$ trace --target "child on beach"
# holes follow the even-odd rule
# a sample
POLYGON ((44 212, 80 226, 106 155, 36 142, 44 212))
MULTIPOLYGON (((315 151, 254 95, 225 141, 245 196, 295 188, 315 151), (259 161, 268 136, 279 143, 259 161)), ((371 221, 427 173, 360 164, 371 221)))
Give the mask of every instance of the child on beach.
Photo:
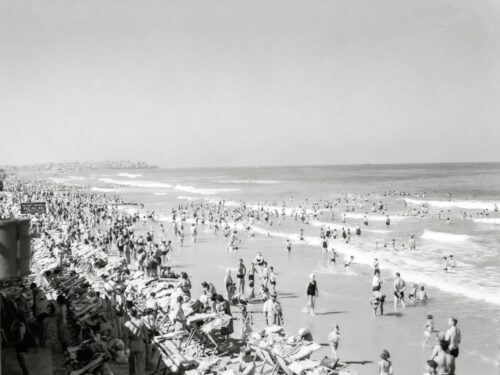
POLYGON ((428 298, 426 293, 425 290, 424 286, 421 286, 419 291, 417 293, 417 300, 421 303, 426 303, 428 298))
POLYGON ((415 304, 417 296, 418 290, 418 286, 417 284, 413 284, 413 288, 411 292, 409 293, 408 297, 411 303, 414 304, 415 304))
POLYGON ((385 295, 382 294, 380 290, 376 290, 378 291, 374 291, 372 300, 371 301, 372 306, 374 311, 374 316, 377 316, 377 312, 380 308, 380 315, 383 315, 384 311, 383 307, 384 305, 385 299, 385 295))
POLYGON ((335 360, 338 358, 337 353, 338 348, 340 339, 340 335, 339 326, 337 325, 333 325, 332 327, 332 331, 329 333, 328 338, 332 354, 332 359, 335 360))
POLYGON ((386 350, 384 349, 380 355, 381 361, 378 362, 379 375, 393 375, 393 372, 392 363, 389 359, 390 357, 390 353, 386 350))
POLYGON ((354 260, 354 256, 350 255, 352 256, 348 257, 345 258, 345 262, 344 267, 348 267, 352 264, 354 260))
POLYGON ((433 343, 431 343, 432 340, 435 336, 437 331, 435 329, 433 320, 433 316, 429 314, 428 316, 427 314, 427 321, 424 327, 424 336, 425 338, 424 343, 424 347, 428 347, 432 346, 433 343))

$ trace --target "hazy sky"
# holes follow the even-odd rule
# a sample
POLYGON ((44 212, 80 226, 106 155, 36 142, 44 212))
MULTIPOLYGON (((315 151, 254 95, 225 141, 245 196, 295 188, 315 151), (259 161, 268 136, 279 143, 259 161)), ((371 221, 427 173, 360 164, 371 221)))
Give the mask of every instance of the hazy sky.
POLYGON ((0 5, 0 163, 117 159, 138 159, 175 167, 196 166, 468 161, 500 161, 500 0, 395 0, 263 1, 79 0, 1 0, 0 5))

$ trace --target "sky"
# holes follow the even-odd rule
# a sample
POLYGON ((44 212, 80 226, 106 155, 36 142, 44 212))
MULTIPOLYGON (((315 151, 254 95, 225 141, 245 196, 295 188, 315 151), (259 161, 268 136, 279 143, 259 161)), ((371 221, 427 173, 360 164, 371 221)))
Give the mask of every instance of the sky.
POLYGON ((312 1, 240 0, 133 0, 4 0, 0 1, 0 164, 21 164, 39 162, 122 160, 141 160, 168 167, 194 167, 431 162, 500 161, 500 2, 496 0, 318 0, 312 1))

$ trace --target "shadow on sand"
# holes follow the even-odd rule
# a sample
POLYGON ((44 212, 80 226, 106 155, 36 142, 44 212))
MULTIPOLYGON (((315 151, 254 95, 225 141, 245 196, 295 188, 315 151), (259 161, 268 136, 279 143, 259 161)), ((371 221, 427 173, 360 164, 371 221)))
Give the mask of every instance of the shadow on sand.
POLYGON ((363 365, 375 363, 372 361, 366 360, 368 361, 342 361, 345 363, 351 365, 349 364, 354 364, 363 365))
POLYGON ((399 317, 398 318, 403 316, 403 313, 399 312, 389 312, 391 313, 386 313, 382 316, 387 316, 391 317, 391 316, 395 317, 399 317))
POLYGON ((281 299, 294 298, 298 298, 299 296, 298 294, 294 293, 278 293, 278 297, 281 299))
POLYGON ((325 315, 330 315, 341 314, 348 313, 348 311, 329 311, 327 312, 317 312, 314 314, 318 316, 325 315))

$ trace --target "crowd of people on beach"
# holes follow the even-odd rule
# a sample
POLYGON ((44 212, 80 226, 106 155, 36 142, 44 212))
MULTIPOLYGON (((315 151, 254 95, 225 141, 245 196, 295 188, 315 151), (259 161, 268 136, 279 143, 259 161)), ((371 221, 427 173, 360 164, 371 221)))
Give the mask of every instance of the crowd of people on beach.
MULTIPOLYGON (((19 217, 20 202, 47 202, 47 214, 31 216, 32 233, 60 265, 67 265, 71 270, 72 252, 76 242, 105 253, 105 257, 92 257, 93 264, 104 263, 115 257, 124 263, 121 273, 116 275, 116 284, 128 279, 134 271, 141 272, 144 279, 176 279, 174 288, 180 292, 168 316, 179 330, 186 327, 187 321, 182 305, 193 300, 191 279, 186 272, 174 273, 171 256, 185 245, 186 227, 188 227, 192 243, 197 243, 200 225, 216 234, 222 233, 227 241, 226 252, 235 253, 243 241, 238 234, 244 230, 249 238, 255 236, 254 223, 264 223, 269 228, 280 224, 288 218, 303 225, 318 219, 323 211, 344 204, 347 208, 341 219, 345 225, 347 212, 354 212, 357 200, 369 201, 367 196, 346 196, 332 201, 314 202, 289 210, 283 200, 281 207, 275 202, 265 205, 248 205, 244 203, 235 207, 229 207, 223 202, 193 202, 175 207, 168 218, 171 228, 161 221, 155 211, 119 209, 121 200, 77 188, 66 188, 35 181, 26 182, 14 178, 9 181, 9 192, 0 202, 0 214, 3 219, 19 217)), ((265 322, 268 328, 285 325, 283 309, 279 300, 277 275, 273 266, 268 263, 260 251, 249 264, 239 257, 234 277, 231 269, 226 270, 223 283, 225 289, 223 293, 218 293, 212 280, 201 282, 202 294, 198 299, 201 312, 217 312, 232 317, 234 307, 238 308, 241 315, 241 339, 243 343, 240 366, 240 373, 252 375, 255 371, 250 348, 245 346, 253 332, 254 319, 247 307, 249 303, 261 303, 265 322)), ((152 292, 146 297, 144 309, 139 309, 135 302, 138 296, 137 291, 129 288, 112 290, 96 297, 116 331, 116 337, 123 340, 131 374, 142 374, 151 364, 152 349, 150 339, 157 330, 159 309, 156 293, 152 292)), ((63 350, 69 346, 66 296, 58 295, 52 304, 42 286, 32 282, 29 287, 32 292, 34 321, 26 321, 27 308, 18 301, 20 314, 14 321, 11 328, 17 339, 16 351, 23 374, 27 374, 23 356, 26 351, 26 336, 33 335, 40 346, 45 346, 48 316, 56 316, 58 337, 63 350)), ((450 318, 448 330, 438 333, 429 314, 425 329, 425 346, 437 340, 426 366, 426 375, 454 375, 461 337, 456 318, 450 318)), ((321 248, 330 254, 330 262, 336 266, 337 251, 332 244, 337 240, 349 243, 353 235, 357 237, 362 235, 361 225, 357 225, 352 234, 350 228, 321 227, 319 238, 321 248)), ((378 259, 374 259, 371 304, 375 316, 383 315, 386 296, 382 291, 381 267, 378 259)), ((314 315, 319 292, 315 274, 311 273, 304 289, 307 313, 314 315)), ((393 281, 394 309, 405 306, 406 283, 398 271, 393 281)), ((332 359, 337 360, 340 340, 340 327, 334 323, 327 337, 332 359)), ((428 298, 424 286, 415 284, 407 297, 411 304, 426 303, 428 298)), ((394 371, 389 352, 383 349, 378 366, 379 375, 392 375, 394 371)), ((385 216, 385 225, 390 226, 391 220, 385 203, 380 201, 372 205, 371 211, 385 216)), ((226 342, 235 333, 232 318, 220 331, 226 342)), ((297 335, 300 340, 313 341, 311 331, 302 328, 297 335)), ((451 255, 445 259, 445 271, 455 270, 455 261, 451 255)), ((412 234, 408 242, 408 249, 416 251, 416 240, 412 234)), ((354 261, 353 255, 347 255, 343 267, 350 267, 354 261)), ((285 243, 286 252, 291 253, 293 242, 288 238, 285 243)), ((300 242, 306 239, 302 228, 296 239, 300 242)), ((368 216, 364 215, 361 222, 365 228, 369 225, 368 216)))

